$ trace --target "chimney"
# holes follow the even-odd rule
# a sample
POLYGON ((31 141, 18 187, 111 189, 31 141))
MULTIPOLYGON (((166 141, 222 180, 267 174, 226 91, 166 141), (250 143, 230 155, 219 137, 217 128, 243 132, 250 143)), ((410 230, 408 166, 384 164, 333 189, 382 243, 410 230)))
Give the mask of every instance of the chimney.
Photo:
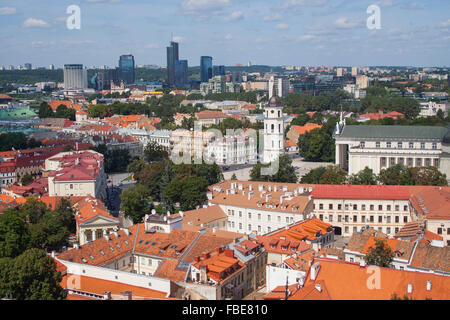
POLYGON ((210 258, 210 256, 209 252, 203 252, 202 255, 202 259, 205 260, 210 258))
POLYGON ((225 256, 230 258, 234 258, 234 251, 231 249, 225 249, 224 252, 225 256))
POLYGON ((432 285, 432 284, 431 280, 427 280, 427 291, 431 291, 432 285))
POLYGON ((318 274, 320 269, 320 264, 321 263, 317 262, 313 264, 310 270, 310 275, 312 281, 316 280, 318 274))
POLYGON ((107 291, 109 292, 105 292, 104 295, 104 300, 111 300, 111 292, 107 291))
POLYGON ((223 252, 223 248, 222 247, 218 247, 217 249, 216 247, 216 251, 219 255, 220 254, 223 252))
POLYGON ((316 284, 315 287, 318 292, 322 292, 322 289, 320 284, 316 284))
POLYGON ((125 231, 126 236, 129 236, 130 234, 129 229, 123 229, 124 233, 125 231))
POLYGON ((116 231, 111 232, 113 233, 116 239, 119 238, 118 232, 116 231))
POLYGON ((122 293, 122 297, 123 296, 122 300, 132 300, 132 292, 130 291, 126 291, 122 293))
POLYGON ((74 243, 73 246, 76 250, 79 250, 79 244, 78 243, 74 243))
POLYGON ((408 285, 407 290, 408 294, 412 294, 413 288, 413 287, 412 283, 408 283, 408 285))
POLYGON ((207 281, 207 266, 205 265, 201 265, 200 268, 200 282, 202 283, 206 283, 207 281))
POLYGON ((181 216, 182 219, 184 216, 184 212, 183 211, 179 211, 179 215, 181 216))
POLYGON ((364 259, 361 259, 360 261, 360 265, 361 267, 365 267, 366 265, 366 263, 364 259))
POLYGON ((51 253, 52 258, 55 258, 56 256, 56 251, 53 250, 51 253))

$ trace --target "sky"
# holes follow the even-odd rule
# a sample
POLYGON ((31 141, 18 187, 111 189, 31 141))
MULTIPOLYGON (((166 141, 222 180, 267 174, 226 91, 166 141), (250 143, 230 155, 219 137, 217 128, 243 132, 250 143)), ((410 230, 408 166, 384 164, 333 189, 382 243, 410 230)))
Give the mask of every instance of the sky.
POLYGON ((450 0, 411 1, 407 0, 191 0, 0 0, 0 65, 20 65, 31 63, 35 66, 62 65, 68 63, 79 63, 89 66, 117 66, 120 54, 134 54, 136 64, 147 64, 166 65, 166 48, 172 38, 180 43, 180 59, 187 59, 190 66, 199 66, 201 55, 212 56, 214 65, 252 64, 278 66, 292 65, 313 66, 325 65, 338 66, 450 66, 450 0), (70 15, 66 9, 71 5, 80 6, 81 29, 68 29, 66 22, 70 15), (380 9, 380 29, 369 29, 366 24, 369 17, 367 10, 370 5, 377 5, 380 9))

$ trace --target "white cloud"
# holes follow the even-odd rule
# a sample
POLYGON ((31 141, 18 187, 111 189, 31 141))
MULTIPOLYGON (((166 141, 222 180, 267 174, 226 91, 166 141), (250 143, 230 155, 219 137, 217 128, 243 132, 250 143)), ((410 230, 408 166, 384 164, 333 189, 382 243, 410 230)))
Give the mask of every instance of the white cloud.
POLYGON ((49 24, 43 20, 31 18, 28 18, 22 25, 23 27, 28 28, 42 28, 49 27, 49 24))
POLYGON ((232 14, 224 19, 224 21, 228 22, 241 20, 245 17, 244 16, 242 11, 234 11, 236 12, 232 12, 232 14))
POLYGON ((1 16, 6 15, 13 15, 17 14, 17 10, 16 8, 8 7, 1 7, 0 10, 0 14, 1 16))
POLYGON ((152 49, 160 49, 160 46, 158 44, 152 43, 150 43, 146 45, 145 48, 152 49))
POLYGON ((289 25, 284 23, 281 23, 276 25, 276 29, 282 29, 282 30, 284 29, 288 29, 289 27, 289 25))
POLYGON ((277 13, 269 16, 265 16, 264 19, 264 21, 278 21, 282 19, 282 18, 281 14, 277 13))
POLYGON ((186 41, 186 38, 179 36, 174 36, 173 39, 174 42, 178 42, 182 43, 182 42, 186 41))
POLYGON ((347 18, 343 17, 342 18, 338 18, 335 22, 334 20, 334 25, 339 28, 343 29, 347 29, 356 27, 359 24, 356 22, 349 22, 347 18))
POLYGON ((450 19, 444 22, 440 23, 440 26, 445 28, 450 27, 450 19))
POLYGON ((281 8, 284 9, 289 9, 295 7, 317 7, 326 5, 328 2, 328 0, 290 0, 281 4, 281 8))
POLYGON ((230 0, 183 0, 182 3, 182 8, 188 12, 189 13, 196 13, 204 11, 216 10, 220 10, 224 7, 230 4, 230 0))
POLYGON ((301 41, 306 41, 314 39, 316 37, 313 35, 305 35, 301 36, 296 40, 301 41))
POLYGON ((232 40, 233 38, 231 34, 227 34, 225 37, 225 40, 232 40))

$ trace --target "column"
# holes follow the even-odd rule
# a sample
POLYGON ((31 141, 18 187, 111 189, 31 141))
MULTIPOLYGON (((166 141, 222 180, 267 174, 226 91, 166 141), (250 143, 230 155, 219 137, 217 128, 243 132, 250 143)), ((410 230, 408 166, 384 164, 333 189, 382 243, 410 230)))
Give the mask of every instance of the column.
POLYGON ((81 246, 82 245, 86 243, 86 238, 85 231, 83 228, 80 232, 80 236, 79 241, 81 246))
POLYGON ((91 231, 92 233, 92 241, 95 241, 97 236, 96 231, 98 230, 95 229, 91 231))
POLYGON ((336 165, 337 165, 341 167, 341 154, 340 149, 341 145, 340 144, 336 144, 335 153, 336 151, 335 157, 335 161, 336 165))

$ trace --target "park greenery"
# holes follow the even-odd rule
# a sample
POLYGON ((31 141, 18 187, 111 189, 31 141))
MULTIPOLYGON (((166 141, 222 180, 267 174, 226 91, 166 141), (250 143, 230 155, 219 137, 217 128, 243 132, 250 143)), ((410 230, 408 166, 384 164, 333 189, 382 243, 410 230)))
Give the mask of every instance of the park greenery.
POLYGON ((375 239, 375 248, 371 247, 369 248, 368 252, 364 257, 365 262, 369 265, 388 268, 391 268, 394 256, 394 253, 390 247, 385 240, 375 239))
POLYGON ((95 151, 101 153, 104 157, 104 167, 105 173, 118 173, 125 172, 132 159, 129 153, 129 150, 125 149, 108 149, 107 144, 101 144, 92 148, 95 151))
POLYGON ((42 144, 41 143, 21 132, 4 132, 0 134, 0 151, 4 151, 19 150, 38 147, 42 144))
POLYGON ((121 209, 127 217, 131 218, 136 223, 142 221, 142 217, 149 213, 151 209, 155 209, 159 214, 166 213, 167 211, 174 212, 177 210, 191 210, 202 204, 206 199, 206 190, 208 186, 219 182, 223 180, 223 176, 219 167, 217 164, 175 164, 170 160, 156 161, 148 164, 142 159, 133 161, 127 168, 134 176, 134 178, 137 182, 136 186, 121 194, 122 204, 121 209))
POLYGON ((38 114, 39 118, 61 118, 68 119, 74 121, 75 121, 75 119, 76 111, 62 104, 58 106, 55 112, 53 111, 48 103, 44 102, 42 102, 40 106, 38 114))
POLYGON ((268 164, 263 164, 259 163, 254 166, 250 173, 250 177, 251 181, 279 182, 292 183, 297 183, 298 178, 295 172, 295 168, 292 165, 292 161, 288 154, 284 154, 279 157, 278 162, 278 168, 277 172, 273 175, 262 175, 262 168, 268 168, 273 165, 272 163, 268 164))
POLYGON ((409 168, 399 164, 382 170, 379 175, 374 174, 373 170, 367 167, 356 174, 348 175, 346 171, 337 166, 320 167, 312 170, 307 174, 301 178, 300 182, 308 184, 331 184, 338 185, 342 184, 359 185, 374 185, 378 184, 385 185, 414 185, 437 186, 448 186, 446 175, 441 173, 436 167, 419 167, 409 168))

